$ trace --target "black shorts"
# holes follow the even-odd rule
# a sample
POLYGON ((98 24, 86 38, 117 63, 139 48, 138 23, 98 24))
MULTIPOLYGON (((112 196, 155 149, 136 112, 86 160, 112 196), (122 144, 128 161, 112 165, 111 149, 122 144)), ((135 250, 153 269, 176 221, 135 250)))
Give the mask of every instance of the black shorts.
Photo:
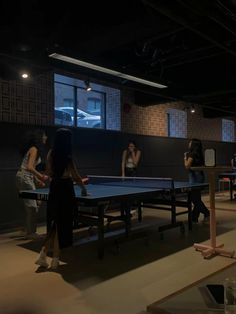
POLYGON ((137 173, 137 172, 136 168, 125 168, 125 176, 130 177, 135 177, 137 173))

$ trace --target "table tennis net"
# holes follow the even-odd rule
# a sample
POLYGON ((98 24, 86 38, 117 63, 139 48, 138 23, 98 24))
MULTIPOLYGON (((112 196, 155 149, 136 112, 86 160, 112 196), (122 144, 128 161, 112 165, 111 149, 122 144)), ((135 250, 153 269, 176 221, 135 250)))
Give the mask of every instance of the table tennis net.
POLYGON ((149 188, 168 189, 174 189, 174 182, 172 178, 165 178, 143 177, 132 177, 110 176, 100 176, 90 175, 88 176, 89 180, 89 184, 95 184, 106 185, 115 186, 132 187, 149 188))

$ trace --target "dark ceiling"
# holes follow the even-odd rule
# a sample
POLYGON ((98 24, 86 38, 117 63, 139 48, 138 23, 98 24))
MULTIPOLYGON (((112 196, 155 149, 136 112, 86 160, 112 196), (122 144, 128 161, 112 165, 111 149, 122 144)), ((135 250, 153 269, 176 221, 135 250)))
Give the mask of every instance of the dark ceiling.
MULTIPOLYGON (((4 1, 0 3, 0 33, 1 37, 0 50, 0 77, 14 76, 20 67, 31 65, 36 73, 55 67, 78 71, 85 70, 78 67, 62 63, 47 57, 51 53, 56 52, 123 72, 167 85, 167 89, 158 89, 126 81, 118 82, 135 89, 137 103, 144 105, 158 102, 162 103, 177 99, 202 105, 205 117, 230 116, 236 116, 236 0, 167 0, 95 1, 67 1, 60 3, 56 1, 22 0, 4 1)), ((92 73, 101 78, 101 74, 92 73)), ((91 76, 91 70, 86 73, 91 76)))

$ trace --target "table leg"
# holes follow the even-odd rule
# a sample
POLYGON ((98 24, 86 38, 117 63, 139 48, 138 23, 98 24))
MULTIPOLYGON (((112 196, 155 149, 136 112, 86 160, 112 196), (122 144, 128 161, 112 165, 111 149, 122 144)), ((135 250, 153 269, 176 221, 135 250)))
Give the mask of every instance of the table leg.
POLYGON ((233 180, 234 179, 230 178, 230 199, 232 202, 233 198, 233 180))
POLYGON ((104 218, 105 206, 102 204, 98 206, 98 258, 101 259, 104 257, 104 218))
POLYGON ((221 248, 224 247, 224 244, 216 245, 216 227, 215 206, 215 178, 214 169, 212 172, 208 172, 209 186, 210 207, 210 245, 194 244, 194 248, 202 252, 202 256, 205 258, 210 257, 213 255, 217 255, 217 254, 226 256, 233 257, 235 252, 234 250, 226 250, 221 248))

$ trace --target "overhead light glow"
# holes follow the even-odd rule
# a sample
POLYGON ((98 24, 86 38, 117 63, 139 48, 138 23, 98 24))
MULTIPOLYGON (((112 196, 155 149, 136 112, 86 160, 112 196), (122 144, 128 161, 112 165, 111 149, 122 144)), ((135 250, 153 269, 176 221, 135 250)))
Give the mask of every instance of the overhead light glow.
POLYGON ((192 114, 195 113, 195 107, 193 106, 192 105, 190 111, 192 114))
POLYGON ((29 78, 29 74, 27 73, 22 73, 21 76, 24 80, 25 79, 29 78))
POLYGON ((84 80, 86 91, 91 91, 92 90, 89 80, 85 81, 84 80))
POLYGON ((91 69, 97 71, 111 75, 125 79, 136 82, 142 84, 158 88, 167 88, 167 86, 155 82, 149 81, 144 79, 129 75, 103 67, 90 63, 86 62, 73 58, 56 53, 54 53, 49 55, 49 57, 60 60, 66 62, 74 64, 91 69))

